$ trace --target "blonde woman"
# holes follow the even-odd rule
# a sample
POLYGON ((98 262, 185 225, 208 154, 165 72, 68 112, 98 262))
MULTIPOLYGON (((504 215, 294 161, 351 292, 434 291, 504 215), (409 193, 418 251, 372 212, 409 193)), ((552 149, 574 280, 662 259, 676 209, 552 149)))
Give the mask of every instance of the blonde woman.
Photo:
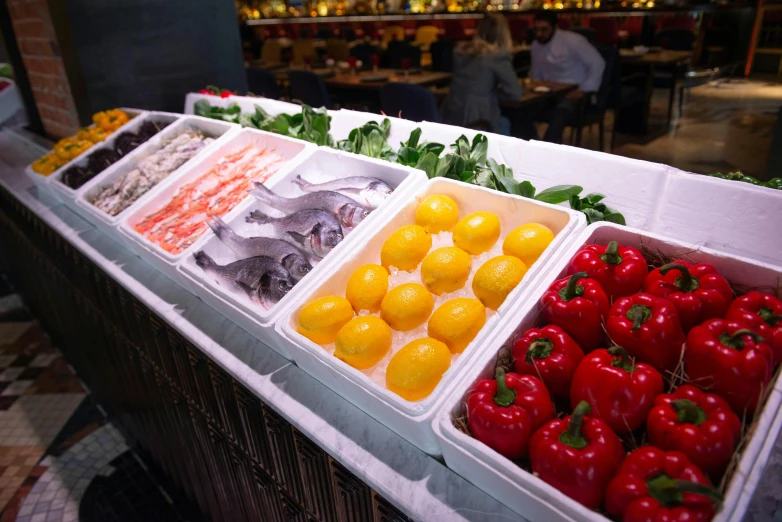
POLYGON ((483 120, 489 122, 492 132, 509 135, 511 125, 509 120, 501 114, 499 99, 521 99, 522 89, 512 65, 512 41, 508 24, 504 16, 496 14, 487 14, 480 22, 473 40, 459 44, 454 52, 452 78, 450 92, 441 109, 443 118, 446 122, 456 125, 467 126, 483 120))

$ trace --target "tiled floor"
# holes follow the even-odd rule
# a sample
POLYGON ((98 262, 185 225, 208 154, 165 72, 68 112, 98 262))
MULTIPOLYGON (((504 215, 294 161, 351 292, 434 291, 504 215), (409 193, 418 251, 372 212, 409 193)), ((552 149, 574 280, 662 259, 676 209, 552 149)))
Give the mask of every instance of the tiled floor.
MULTIPOLYGON (((0 296, 0 522, 110 522, 141 521, 179 522, 200 520, 197 512, 173 487, 151 471, 126 444, 122 436, 94 404, 91 396, 62 357, 24 310, 9 310, 20 305, 20 300, 0 296), (12 317, 13 322, 2 322, 12 317)), ((0 295, 7 289, 0 273, 0 295)))
MULTIPOLYGON (((614 154, 671 165, 689 172, 706 173, 739 170, 756 177, 764 174, 771 144, 771 135, 782 100, 782 84, 747 79, 729 79, 688 89, 681 117, 675 117, 669 127, 667 123, 668 90, 655 90, 650 121, 651 133, 647 136, 617 135, 614 154)), ((585 131, 582 146, 597 150, 597 126, 590 133, 585 131)), ((606 149, 611 141, 612 118, 609 112, 606 128, 606 149)))

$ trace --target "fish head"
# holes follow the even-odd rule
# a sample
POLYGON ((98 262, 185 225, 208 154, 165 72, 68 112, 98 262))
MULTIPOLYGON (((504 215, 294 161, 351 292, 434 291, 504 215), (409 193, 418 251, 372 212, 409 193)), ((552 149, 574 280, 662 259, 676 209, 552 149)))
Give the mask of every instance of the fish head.
POLYGON ((349 228, 354 228, 372 212, 368 209, 359 205, 345 204, 339 210, 342 225, 349 228))
POLYGON ((384 184, 375 184, 366 190, 364 195, 367 202, 371 208, 376 209, 392 194, 392 189, 384 184))
POLYGON ((312 265, 308 262, 306 258, 300 255, 292 254, 285 257, 282 261, 282 265, 287 269, 294 281, 298 282, 312 270, 312 265))
POLYGON ((289 273, 284 269, 281 266, 279 270, 270 270, 262 275, 259 284, 257 292, 257 299, 264 307, 268 309, 272 307, 284 297, 294 286, 295 282, 289 273))
POLYGON ((341 227, 337 224, 332 225, 320 223, 313 229, 312 236, 312 249, 314 253, 320 257, 324 257, 337 245, 343 240, 344 236, 341 227))

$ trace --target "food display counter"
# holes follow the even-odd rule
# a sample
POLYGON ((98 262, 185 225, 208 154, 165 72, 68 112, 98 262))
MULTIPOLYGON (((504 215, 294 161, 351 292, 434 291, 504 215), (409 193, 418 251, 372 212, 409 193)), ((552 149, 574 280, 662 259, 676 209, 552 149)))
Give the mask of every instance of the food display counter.
MULTIPOLYGON (((72 194, 48 187, 60 178, 35 179, 25 167, 43 153, 7 131, 1 139, 16 150, 17 162, 0 175, 0 236, 11 275, 32 311, 102 404, 114 415, 130 441, 144 450, 214 520, 608 520, 609 512, 585 507, 530 472, 528 460, 502 456, 464 426, 465 404, 477 382, 512 364, 501 354, 526 329, 536 325, 542 293, 568 272, 569 261, 584 245, 618 241, 662 262, 682 257, 715 266, 740 296, 754 289, 777 292, 782 252, 773 227, 782 220, 782 191, 684 173, 670 167, 567 147, 546 145, 428 123, 418 124, 348 111, 306 114, 311 128, 287 112, 293 107, 237 97, 240 112, 254 118, 233 117, 230 101, 189 94, 187 108, 197 113, 201 100, 228 112, 213 111, 229 128, 211 126, 197 117, 172 115, 169 128, 212 130, 214 140, 121 211, 119 220, 97 219, 84 196, 138 166, 168 143, 160 139, 121 160, 72 194), (283 275, 265 267, 256 288, 225 269, 241 255, 225 249, 225 226, 248 238, 260 223, 276 229, 300 211, 319 216, 318 230, 340 226, 339 243, 301 242, 312 266, 294 279, 288 254, 283 275), (388 295, 408 286, 419 286, 433 304, 418 319, 385 300, 377 311, 349 289, 355 275, 374 263, 388 267, 388 295), (469 252, 464 279, 444 290, 413 263, 407 276, 396 269, 415 253, 449 248, 469 252), (394 330, 387 347, 369 362, 343 353, 351 347, 342 327, 355 321, 390 323, 394 330), (436 375, 396 361, 407 340, 424 334, 431 309, 429 344, 445 352, 436 375), (383 198, 356 188, 357 210, 335 195, 326 203, 309 197, 308 186, 321 184, 339 190, 356 175, 382 181, 383 198), (442 308, 460 298, 484 315, 458 334, 432 323, 442 308), (456 204, 452 224, 444 225, 431 203, 433 196, 456 204), (500 262, 517 269, 518 277, 477 274, 500 262), (319 303, 338 310, 347 295, 344 319, 314 311, 319 303), (401 369, 426 376, 427 384, 399 377, 401 369), (412 230, 418 238, 400 249, 393 245, 412 230), (533 248, 517 230, 539 233, 533 248), (154 226, 162 220, 168 224, 159 235, 154 226), (334 218, 316 213, 333 208, 334 218), (461 158, 457 176, 448 175, 461 158), (199 210, 204 195, 214 196, 199 210)), ((723 497, 713 520, 740 520, 746 513, 782 424, 777 412, 782 392, 770 357, 757 415, 746 417, 724 480, 712 480, 723 497)), ((555 401, 559 416, 569 415, 571 407, 555 401)))

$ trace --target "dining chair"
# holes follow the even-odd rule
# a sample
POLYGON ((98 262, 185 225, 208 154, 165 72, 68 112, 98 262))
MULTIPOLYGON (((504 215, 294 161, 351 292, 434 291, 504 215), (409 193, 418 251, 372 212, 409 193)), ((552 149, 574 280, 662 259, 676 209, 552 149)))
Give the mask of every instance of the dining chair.
POLYGON ((324 83, 320 76, 310 71, 292 70, 288 72, 288 78, 290 86, 290 96, 292 101, 298 101, 316 108, 325 107, 329 110, 332 106, 331 100, 324 83))
POLYGON ((418 122, 422 121, 439 122, 440 117, 435 95, 428 89, 421 86, 404 83, 388 83, 381 88, 380 92, 381 108, 384 113, 390 116, 399 116, 404 119, 418 122))
POLYGON ((386 54, 386 60, 389 66, 397 69, 402 67, 402 61, 406 59, 409 60, 411 67, 416 68, 420 67, 421 63, 421 50, 418 48, 405 41, 393 41, 389 43, 386 54))
POLYGON ((293 42, 292 51, 292 65, 303 65, 306 61, 307 56, 313 62, 317 57, 317 53, 311 40, 305 39, 300 39, 293 42))
POLYGON ((604 152, 604 136, 606 111, 615 99, 616 91, 621 88, 621 75, 619 65, 619 53, 616 47, 605 44, 597 44, 596 47, 605 61, 605 66, 600 86, 595 95, 595 102, 589 105, 585 105, 579 117, 571 125, 575 131, 575 145, 580 147, 583 128, 598 125, 599 135, 599 150, 604 152))
POLYGON ((437 40, 431 44, 430 49, 432 64, 432 70, 444 72, 452 72, 453 56, 455 43, 448 40, 437 40))
POLYGON ((346 40, 338 38, 330 38, 326 41, 326 45, 325 47, 327 56, 337 61, 347 61, 351 55, 349 47, 346 40))
POLYGON ((278 40, 271 37, 264 42, 261 51, 261 60, 266 64, 277 64, 281 62, 282 49, 278 40))
POLYGON ((597 44, 597 33, 594 27, 573 27, 572 31, 579 34, 583 36, 593 45, 597 44))
POLYGON ((247 68, 247 74, 248 90, 254 94, 263 96, 267 98, 279 99, 283 96, 280 88, 273 73, 267 69, 261 68, 247 68))
POLYGON ((384 29, 382 36, 381 42, 383 46, 388 46, 391 42, 398 41, 403 41, 405 38, 405 31, 403 27, 399 26, 389 26, 384 29))

